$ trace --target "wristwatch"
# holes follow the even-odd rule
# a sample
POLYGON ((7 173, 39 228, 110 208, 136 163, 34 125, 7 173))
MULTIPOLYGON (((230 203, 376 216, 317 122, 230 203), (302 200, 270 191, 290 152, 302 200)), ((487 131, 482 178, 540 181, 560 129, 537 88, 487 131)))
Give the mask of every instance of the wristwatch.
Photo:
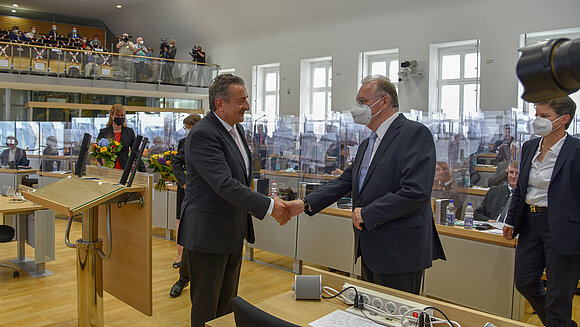
POLYGON ((311 210, 310 204, 308 202, 304 197, 302 200, 304 204, 304 212, 309 213, 311 210))

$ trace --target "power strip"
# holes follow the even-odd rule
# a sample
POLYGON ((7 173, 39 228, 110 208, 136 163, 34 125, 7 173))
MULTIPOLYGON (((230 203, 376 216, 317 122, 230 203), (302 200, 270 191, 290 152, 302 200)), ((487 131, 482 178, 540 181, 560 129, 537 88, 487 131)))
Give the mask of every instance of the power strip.
MULTIPOLYGON (((346 283, 342 287, 343 290, 349 287, 353 287, 357 289, 359 296, 362 296, 365 305, 369 305, 393 315, 404 315, 409 310, 413 308, 423 309, 429 305, 422 304, 372 290, 346 283)), ((350 289, 345 292, 345 295, 349 300, 354 301, 355 295, 355 290, 350 289)), ((362 315, 359 309, 354 309, 353 311, 347 310, 348 311, 362 315)), ((433 316, 433 311, 429 309, 425 311, 431 316, 433 316)), ((386 318, 388 319, 380 319, 380 321, 385 320, 386 323, 390 323, 392 319, 386 318)), ((392 325, 397 327, 401 326, 400 321, 397 321, 398 325, 392 325)), ((376 317, 374 312, 370 314, 376 317)), ((369 310, 364 312, 368 314, 369 310)))

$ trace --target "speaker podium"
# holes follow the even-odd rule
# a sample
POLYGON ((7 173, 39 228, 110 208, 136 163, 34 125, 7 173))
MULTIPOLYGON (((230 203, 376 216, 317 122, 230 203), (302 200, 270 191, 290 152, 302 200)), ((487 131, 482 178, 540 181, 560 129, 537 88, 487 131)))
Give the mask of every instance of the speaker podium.
POLYGON ((103 290, 135 308, 148 316, 152 316, 152 252, 151 229, 151 198, 153 182, 152 175, 138 173, 131 188, 118 184, 122 171, 118 170, 88 166, 86 178, 71 176, 41 188, 24 193, 25 198, 68 217, 68 221, 65 238, 66 245, 76 249, 78 326, 104 326, 103 301, 103 290), (82 237, 73 244, 68 240, 73 217, 82 214, 82 237))

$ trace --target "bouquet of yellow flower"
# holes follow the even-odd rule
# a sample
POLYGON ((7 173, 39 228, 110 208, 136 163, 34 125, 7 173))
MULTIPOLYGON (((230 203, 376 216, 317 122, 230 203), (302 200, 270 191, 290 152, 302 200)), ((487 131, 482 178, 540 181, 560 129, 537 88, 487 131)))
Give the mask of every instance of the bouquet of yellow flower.
POLYGON ((114 168, 117 160, 117 155, 123 147, 119 142, 112 139, 102 138, 96 143, 92 144, 90 154, 90 156, 102 160, 102 165, 110 168, 114 168))
POLYGON ((166 151, 161 154, 155 154, 151 155, 147 161, 149 168, 153 169, 154 172, 159 173, 160 177, 159 181, 154 185, 154 189, 158 191, 162 191, 166 190, 166 182, 177 182, 171 164, 172 157, 177 154, 177 151, 166 151))

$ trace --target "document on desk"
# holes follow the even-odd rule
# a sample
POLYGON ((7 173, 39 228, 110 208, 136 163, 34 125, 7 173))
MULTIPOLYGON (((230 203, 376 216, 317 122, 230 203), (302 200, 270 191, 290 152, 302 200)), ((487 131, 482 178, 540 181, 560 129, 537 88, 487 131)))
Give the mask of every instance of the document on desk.
POLYGON ((366 318, 352 314, 342 310, 337 310, 309 324, 309 326, 316 327, 371 327, 382 326, 378 324, 373 322, 366 318))

